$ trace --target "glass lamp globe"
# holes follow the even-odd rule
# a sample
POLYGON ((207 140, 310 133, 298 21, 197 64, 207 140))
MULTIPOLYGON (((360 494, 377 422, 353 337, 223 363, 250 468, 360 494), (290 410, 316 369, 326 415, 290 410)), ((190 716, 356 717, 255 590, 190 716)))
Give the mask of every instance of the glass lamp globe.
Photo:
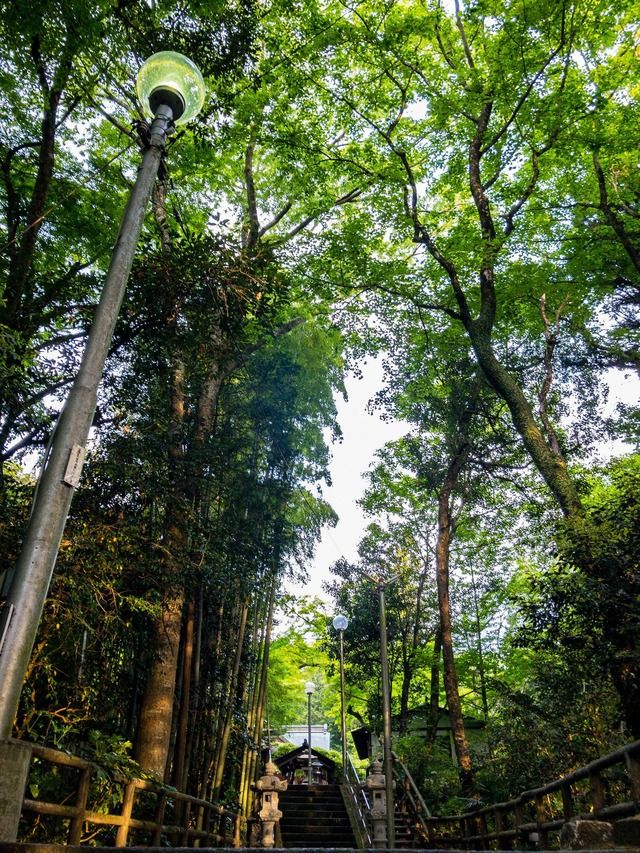
POLYGON ((313 693, 315 689, 315 685, 313 681, 309 681, 305 683, 305 692, 309 695, 313 693))
POLYGON ((161 105, 169 106, 172 110, 175 124, 185 124, 199 113, 203 105, 206 91, 203 77, 196 65, 184 55, 171 51, 161 51, 148 58, 139 70, 137 78, 137 93, 145 115, 152 119, 161 105))
POLYGON ((347 618, 343 614, 339 614, 334 617, 332 624, 335 630, 339 631, 343 631, 347 629, 349 623, 347 618))

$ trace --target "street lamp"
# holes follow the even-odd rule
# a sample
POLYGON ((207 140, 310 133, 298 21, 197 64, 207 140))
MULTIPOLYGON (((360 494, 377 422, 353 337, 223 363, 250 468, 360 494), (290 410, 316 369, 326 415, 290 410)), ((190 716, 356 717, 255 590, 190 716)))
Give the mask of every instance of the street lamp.
POLYGON ((315 689, 315 684, 311 681, 307 681, 305 684, 305 691, 307 695, 308 703, 308 785, 312 785, 312 764, 311 741, 311 697, 315 689))
POLYGON ((152 189, 172 123, 185 123, 198 114, 204 102, 205 88, 202 76, 193 62, 180 54, 168 50, 152 55, 139 70, 136 88, 144 111, 152 121, 150 138, 125 210, 100 299, 78 373, 58 419, 48 455, 45 459, 21 553, 15 568, 0 623, 0 741, 10 737, 20 695, 74 491, 78 485, 86 451, 86 443, 97 403, 97 393, 152 189))
POLYGON ((335 630, 339 632, 340 670, 341 711, 342 743, 342 754, 343 774, 347 774, 347 752, 346 729, 345 702, 344 675, 344 632, 347 628, 349 623, 347 618, 343 614, 339 614, 334 617, 332 624, 335 630))

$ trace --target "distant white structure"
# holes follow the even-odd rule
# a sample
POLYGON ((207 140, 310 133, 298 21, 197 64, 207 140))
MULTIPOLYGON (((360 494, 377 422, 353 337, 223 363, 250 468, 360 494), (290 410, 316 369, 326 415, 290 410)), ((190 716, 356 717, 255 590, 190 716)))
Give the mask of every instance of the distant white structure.
MULTIPOLYGON (((330 750, 330 735, 327 724, 322 725, 311 725, 311 748, 318 748, 326 750, 330 750)), ((308 725, 291 725, 284 731, 283 736, 286 740, 297 746, 302 746, 303 742, 308 738, 308 725)))

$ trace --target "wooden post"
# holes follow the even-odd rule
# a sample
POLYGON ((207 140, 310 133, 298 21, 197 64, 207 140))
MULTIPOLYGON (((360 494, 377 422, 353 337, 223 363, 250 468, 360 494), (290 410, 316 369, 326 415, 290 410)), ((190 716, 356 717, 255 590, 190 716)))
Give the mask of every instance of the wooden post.
MULTIPOLYGON (((202 804, 197 805, 196 818, 196 822, 195 826, 196 830, 201 831, 203 827, 204 820, 204 816, 206 809, 202 804)), ((197 848, 201 846, 201 845, 199 836, 194 837, 192 847, 197 848)), ((209 846, 206 843, 205 846, 209 846)))
POLYGON ((569 821, 573 816, 574 812, 574 808, 572 790, 570 785, 563 785, 561 789, 563 808, 563 816, 565 821, 569 821))
POLYGON ((473 833, 473 821, 467 816, 463 816, 461 823, 461 834, 464 841, 464 845, 465 849, 469 850, 475 844, 469 840, 470 837, 473 833))
POLYGON ((240 848, 242 843, 242 815, 239 813, 234 816, 234 827, 233 848, 240 848))
POLYGON ((182 809, 182 816, 183 830, 181 836, 180 846, 187 847, 189 846, 189 826, 191 811, 191 801, 186 801, 182 809))
POLYGON ((202 817, 202 828, 206 835, 204 841, 204 847, 210 847, 211 821, 211 814, 212 810, 210 805, 208 803, 207 807, 203 808, 202 817))
POLYGON ((632 797, 637 806, 640 805, 640 760, 637 755, 632 755, 627 752, 625 756, 626 765, 631 787, 632 797))
POLYGON ((537 829, 538 838, 537 843, 537 847, 539 850, 543 850, 547 848, 546 839, 547 841, 547 831, 542 827, 545 821, 544 804, 544 795, 538 794, 535 798, 535 805, 537 829))
POLYGON ((164 823, 164 818, 167 800, 167 794, 164 790, 158 794, 155 818, 156 829, 154 831, 152 838, 152 846, 157 847, 161 846, 161 840, 162 830, 164 823))
POLYGON ((129 825, 134 803, 136 792, 136 787, 135 782, 131 781, 126 784, 124 790, 122 807, 121 810, 122 822, 117 830, 115 842, 115 847, 126 847, 129 829, 129 825))
POLYGON ((519 849, 522 841, 522 834, 520 828, 523 822, 523 806, 521 801, 516 803, 514 810, 514 815, 516 835, 515 840, 515 849, 519 849))
POLYGON ((476 820, 476 824, 478 829, 478 833, 481 837, 481 849, 489 850, 490 848, 487 836, 488 836, 488 832, 487 819, 486 814, 482 814, 477 816, 476 820))
POLYGON ((512 845, 509 839, 501 835, 506 829, 505 815, 503 809, 498 807, 494 807, 494 816, 495 828, 497 836, 497 845, 499 850, 511 850, 512 845))
POLYGON ((90 766, 81 771, 80 779, 77 792, 76 801, 77 814, 70 822, 68 837, 68 844, 73 845, 80 845, 84 821, 86 813, 86 808, 92 772, 92 768, 90 766))
POLYGON ((598 771, 593 771, 589 773, 589 779, 591 791, 591 797, 595 812, 599 812, 605 805, 605 798, 604 787, 601 776, 598 771))
POLYGON ((31 745, 23 741, 15 740, 0 740, 0 842, 16 842, 24 795, 27 782, 32 752, 31 745))

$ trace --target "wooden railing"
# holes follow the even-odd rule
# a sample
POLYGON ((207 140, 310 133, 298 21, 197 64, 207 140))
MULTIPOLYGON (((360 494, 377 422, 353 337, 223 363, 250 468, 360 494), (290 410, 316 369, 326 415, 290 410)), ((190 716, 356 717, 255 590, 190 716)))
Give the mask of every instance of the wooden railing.
POLYGON ((611 822, 640 813, 640 740, 615 751, 547 785, 523 793, 515 799, 456 815, 428 818, 429 846, 438 849, 453 847, 458 849, 491 850, 532 849, 550 849, 563 826, 571 819, 601 820, 611 822))
POLYGON ((392 751, 393 763, 393 769, 395 784, 395 809, 404 815, 415 842, 420 847, 425 846, 429 840, 429 831, 427 820, 431 816, 428 808, 408 769, 396 753, 392 751))
POLYGON ((91 827, 116 827, 115 838, 109 846, 126 847, 131 834, 135 835, 135 846, 162 846, 169 838, 173 846, 188 847, 241 846, 241 816, 223 807, 147 780, 111 777, 116 800, 121 802, 119 814, 93 810, 90 804, 92 783, 96 778, 98 767, 85 760, 57 750, 33 744, 31 756, 57 768, 67 768, 79 772, 73 787, 75 796, 67 796, 63 803, 25 797, 22 808, 24 818, 28 812, 41 816, 54 816, 68 821, 66 844, 79 845, 91 833, 91 827), (143 808, 144 816, 136 816, 136 806, 143 808), (142 805, 136 801, 143 798, 146 802, 142 805))

